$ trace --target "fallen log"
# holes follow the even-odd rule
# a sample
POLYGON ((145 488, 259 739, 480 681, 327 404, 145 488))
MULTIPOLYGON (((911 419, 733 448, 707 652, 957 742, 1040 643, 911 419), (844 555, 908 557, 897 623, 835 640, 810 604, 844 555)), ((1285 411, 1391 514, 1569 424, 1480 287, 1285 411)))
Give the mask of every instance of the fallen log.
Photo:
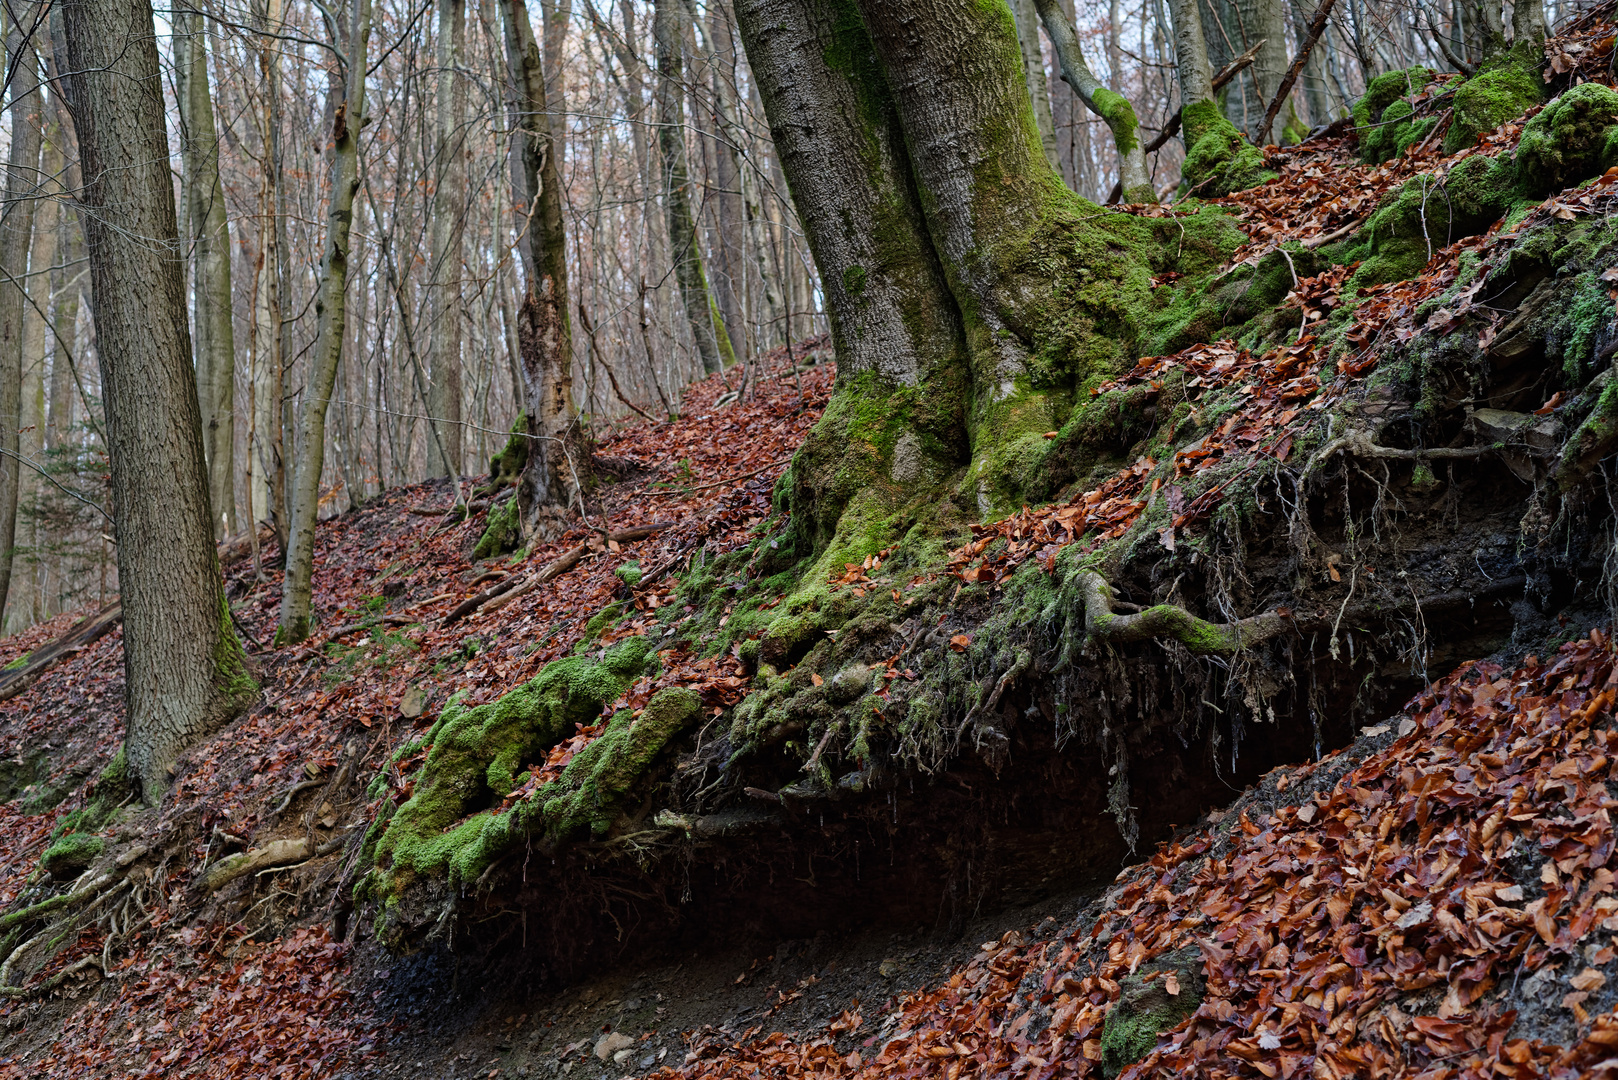
MULTIPOLYGON (((533 574, 523 578, 514 576, 503 580, 486 590, 468 598, 449 612, 440 624, 441 628, 449 627, 492 601, 500 600, 496 607, 504 605, 573 568, 592 550, 587 542, 573 547, 533 574)), ((668 528, 672 523, 663 522, 650 525, 610 531, 605 535, 607 540, 620 543, 646 539, 668 528)))
POLYGON ((34 684, 51 668, 97 641, 121 622, 122 614, 121 600, 114 600, 95 614, 77 622, 63 636, 31 652, 22 663, 0 671, 0 701, 8 700, 34 684))

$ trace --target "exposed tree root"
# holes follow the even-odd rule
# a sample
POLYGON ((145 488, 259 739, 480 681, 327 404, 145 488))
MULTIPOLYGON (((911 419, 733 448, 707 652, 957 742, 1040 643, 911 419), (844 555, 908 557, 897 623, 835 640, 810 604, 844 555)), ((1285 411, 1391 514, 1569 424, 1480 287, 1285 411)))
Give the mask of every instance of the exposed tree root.
POLYGON ((1236 652, 1286 632, 1291 625, 1290 619, 1277 613, 1267 613, 1225 624, 1215 624, 1195 616, 1175 605, 1161 604, 1148 607, 1136 614, 1122 615, 1114 612, 1111 588, 1101 574, 1091 569, 1080 572, 1078 581, 1085 608, 1085 630, 1090 637, 1114 643, 1128 643, 1167 638, 1179 642, 1194 654, 1226 654, 1236 652))
POLYGON ((272 841, 262 847, 226 856, 215 863, 204 872, 200 885, 208 892, 216 892, 237 879, 253 872, 299 863, 334 852, 344 845, 347 835, 333 838, 317 846, 308 838, 284 839, 272 841))

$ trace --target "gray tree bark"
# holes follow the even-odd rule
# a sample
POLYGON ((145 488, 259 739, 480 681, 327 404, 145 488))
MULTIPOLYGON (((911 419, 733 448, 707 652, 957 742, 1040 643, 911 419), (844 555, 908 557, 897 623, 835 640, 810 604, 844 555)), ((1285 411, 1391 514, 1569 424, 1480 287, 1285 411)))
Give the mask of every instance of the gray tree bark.
POLYGON ((359 183, 359 138, 365 112, 365 71, 372 18, 371 0, 352 0, 344 59, 342 100, 337 105, 332 122, 330 165, 331 180, 325 245, 316 297, 317 331, 297 440, 299 452, 291 494, 289 537, 278 638, 290 642, 303 641, 310 632, 315 530, 324 457, 327 411, 342 357, 346 316, 346 291, 353 206, 359 183))
POLYGON ((690 195, 690 180, 685 138, 684 83, 681 28, 684 14, 680 0, 655 0, 653 28, 657 69, 656 97, 658 105, 659 144, 662 160, 662 192, 675 274, 690 328, 705 372, 712 374, 735 364, 735 354, 707 282, 690 195))
POLYGON ((78 136, 84 180, 81 199, 87 236, 116 525, 118 570, 123 609, 127 715, 125 753, 149 803, 160 798, 179 752, 236 715, 257 693, 230 620, 217 559, 184 297, 182 250, 178 237, 152 10, 140 0, 71 0, 63 5, 69 75, 64 82, 78 136))
POLYGON ((1035 0, 1009 0, 1015 19, 1027 85, 1033 105, 1036 124, 1045 153, 1053 168, 1060 171, 1060 161, 1057 151, 1049 83, 1045 69, 1039 29, 1041 16, 1035 9, 1035 0))
MULTIPOLYGON (((1283 0, 1238 0, 1238 11, 1242 35, 1241 46, 1243 51, 1262 39, 1262 44, 1250 69, 1250 74, 1237 77, 1251 82, 1252 96, 1247 100, 1243 121, 1238 125, 1256 145, 1263 145, 1267 133, 1259 130, 1267 110, 1273 101, 1290 62, 1285 33, 1285 11, 1283 0)), ((1276 115, 1286 116, 1284 102, 1276 115)))
MULTIPOLYGON (((0 213, 0 614, 4 611, 12 580, 21 468, 19 463, 25 309, 29 259, 38 195, 42 189, 39 167, 44 99, 40 90, 38 60, 27 32, 36 28, 10 23, 5 33, 7 67, 12 71, 9 110, 11 142, 6 169, 4 206, 0 213)), ((28 20, 35 10, 33 4, 7 8, 28 20)))
POLYGON ((430 328, 428 411, 437 437, 428 440, 427 476, 458 476, 462 465, 462 386, 461 281, 466 206, 465 125, 467 91, 460 73, 465 47, 465 0, 439 0, 437 54, 435 183, 430 240, 429 322, 430 328))
POLYGON ((559 509, 581 499, 589 477, 589 457, 579 426, 572 393, 572 341, 559 157, 560 143, 553 126, 542 59, 523 0, 499 0, 513 102, 512 119, 521 195, 531 216, 521 252, 527 287, 517 318, 517 334, 527 401, 530 442, 528 460, 517 488, 524 539, 547 536, 559 526, 559 509))
POLYGON ((234 488, 234 380, 235 358, 230 238, 219 170, 218 140, 209 85, 205 21, 199 12, 177 9, 175 42, 178 101, 180 105, 187 200, 194 255, 194 316, 197 381, 216 538, 233 534, 237 527, 234 488))

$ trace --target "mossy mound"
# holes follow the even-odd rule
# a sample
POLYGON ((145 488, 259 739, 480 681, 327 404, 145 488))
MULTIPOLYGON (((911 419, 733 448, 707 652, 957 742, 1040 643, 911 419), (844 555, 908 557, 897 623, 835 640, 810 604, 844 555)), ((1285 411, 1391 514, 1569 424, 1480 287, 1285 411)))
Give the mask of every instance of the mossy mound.
POLYGON ((1167 954, 1142 964, 1134 973, 1120 981, 1120 994, 1107 1013, 1101 1038, 1102 1074, 1110 1080, 1152 1052, 1160 1033, 1174 1028, 1196 1011, 1207 992, 1199 950, 1190 948, 1167 954))
POLYGON ((1525 126, 1516 156, 1518 187, 1524 195, 1535 199, 1593 177, 1618 161, 1618 92, 1597 83, 1586 83, 1568 90, 1549 104, 1525 126))
MULTIPOLYGON (((652 647, 638 636, 605 651, 598 661, 579 656, 552 662, 540 675, 493 702, 468 709, 453 698, 426 737, 400 752, 406 755, 431 746, 411 794, 397 809, 379 816, 366 839, 366 853, 377 867, 356 894, 384 900, 383 921, 398 898, 416 879, 429 878, 456 889, 477 881, 496 859, 528 841, 547 847, 585 835, 606 835, 619 813, 623 798, 643 780, 653 759, 701 713, 701 699, 693 691, 676 687, 660 691, 638 715, 623 710, 612 718, 606 730, 577 753, 558 778, 505 806, 503 802, 530 777, 522 766, 536 761, 578 726, 596 720, 602 709, 647 670, 652 647)), ((372 797, 380 797, 387 788, 380 778, 373 785, 372 797)))
POLYGON ((99 836, 81 832, 70 832, 61 836, 45 850, 40 859, 40 866, 56 880, 71 880, 84 872, 102 855, 106 845, 105 840, 99 836))
POLYGON ((497 505, 491 507, 488 513, 485 529, 473 551, 473 560, 487 559, 514 551, 521 545, 522 539, 517 498, 513 495, 497 505))
MULTIPOLYGON (((1352 107, 1361 158, 1369 163, 1380 163, 1395 155, 1401 132, 1400 121, 1412 116, 1413 108, 1403 99, 1417 92, 1433 78, 1433 71, 1420 65, 1407 69, 1388 72, 1372 80, 1365 93, 1352 107)), ((1416 141, 1407 129, 1404 134, 1406 147, 1416 141)), ((1403 127, 1408 129, 1413 126, 1407 122, 1403 127)))
POLYGON ((1454 116, 1444 142, 1445 153, 1453 153, 1475 144, 1478 137, 1521 115, 1544 99, 1543 83, 1534 65, 1513 61, 1479 73, 1456 88, 1454 95, 1454 116))
POLYGON ((1265 169, 1262 150, 1251 145, 1219 109, 1217 102, 1195 102, 1183 110, 1182 121, 1188 150, 1182 168, 1183 183, 1191 193, 1205 197, 1215 197, 1260 185, 1276 178, 1277 173, 1265 169))
POLYGON ((529 438, 527 416, 520 413, 514 423, 507 441, 501 449, 491 457, 489 475, 485 490, 491 491, 515 484, 527 463, 529 438))
POLYGON ((1358 246, 1362 262, 1349 287, 1360 288, 1410 278, 1420 271, 1434 253, 1457 240, 1482 231, 1508 211, 1512 205, 1515 174, 1510 161, 1474 155, 1462 161, 1440 180, 1428 174, 1414 178, 1386 197, 1367 222, 1358 246))

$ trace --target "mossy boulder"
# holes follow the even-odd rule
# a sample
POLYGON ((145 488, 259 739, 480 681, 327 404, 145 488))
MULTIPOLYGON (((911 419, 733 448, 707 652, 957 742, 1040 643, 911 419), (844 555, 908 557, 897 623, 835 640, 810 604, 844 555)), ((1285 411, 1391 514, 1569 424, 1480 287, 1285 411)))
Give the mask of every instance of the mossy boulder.
POLYGON ((1275 178, 1279 174, 1265 169, 1262 150, 1249 144, 1243 135, 1224 115, 1215 101, 1195 102, 1182 111, 1182 121, 1187 150, 1182 169, 1182 179, 1186 188, 1195 195, 1206 197, 1220 196, 1259 185, 1275 178))
POLYGON ((1432 70, 1419 65, 1412 68, 1388 72, 1370 81, 1365 94, 1351 106, 1361 158, 1370 163, 1379 163, 1394 155, 1399 121, 1412 115, 1413 109, 1404 99, 1422 89, 1433 77, 1432 70))
POLYGON ((1142 963, 1134 973, 1120 980, 1120 993, 1106 1015, 1101 1038, 1102 1074, 1110 1080, 1154 1050, 1159 1034, 1175 1027, 1196 1011, 1207 991, 1198 949, 1186 948, 1142 963))
POLYGON ((517 496, 513 495, 489 509, 485 529, 473 551, 474 560, 490 558, 514 551, 520 546, 522 540, 517 496))
POLYGON ((1519 62, 1511 62, 1477 73, 1454 90, 1454 116, 1444 142, 1445 153, 1453 153, 1475 144, 1478 137, 1517 117, 1544 100, 1544 84, 1534 66, 1519 62))
POLYGON ((54 879, 60 881, 76 878, 91 866, 101 856, 107 843, 101 836, 80 832, 69 832, 56 839, 40 857, 40 866, 54 879))
POLYGON ((1597 83, 1588 83, 1572 88, 1552 101, 1525 126, 1516 156, 1518 187, 1526 197, 1539 198, 1594 176, 1618 162, 1618 92, 1597 83))
POLYGON ((1474 155, 1460 162, 1441 179, 1429 174, 1415 177, 1384 198, 1360 235, 1361 264, 1350 284, 1355 289, 1414 277, 1435 253, 1458 239, 1481 232, 1511 209, 1515 173, 1509 161, 1474 155))
POLYGON ((609 649, 597 661, 580 655, 551 662, 538 676, 493 702, 467 708, 454 696, 425 740, 432 745, 410 796, 388 819, 373 826, 374 860, 396 886, 420 875, 447 878, 451 885, 476 879, 509 840, 510 825, 486 836, 501 815, 479 813, 494 807, 518 786, 518 773, 582 724, 589 723, 640 675, 652 647, 645 638, 636 637, 609 649))

